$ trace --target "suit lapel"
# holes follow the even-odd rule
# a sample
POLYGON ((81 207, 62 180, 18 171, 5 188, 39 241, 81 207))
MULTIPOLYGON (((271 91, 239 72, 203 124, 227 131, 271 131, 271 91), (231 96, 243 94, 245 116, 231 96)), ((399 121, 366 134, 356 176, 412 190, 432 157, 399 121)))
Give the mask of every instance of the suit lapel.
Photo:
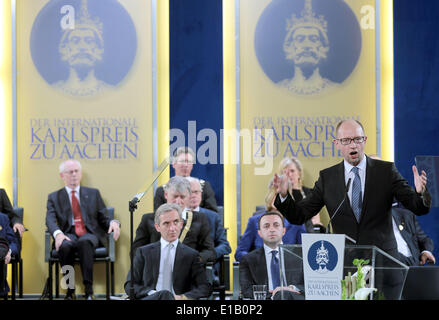
POLYGON ((255 279, 257 284, 261 284, 263 283, 267 285, 268 287, 268 281, 267 264, 266 260, 264 247, 262 247, 258 249, 257 248, 258 252, 257 259, 254 264, 255 268, 255 275, 256 279, 255 279))
POLYGON ((374 171, 375 173, 375 168, 374 164, 372 160, 366 156, 365 156, 367 161, 366 162, 366 169, 365 186, 363 200, 362 205, 362 209, 360 221, 362 220, 367 211, 367 204, 371 193, 373 193, 373 187, 374 181, 373 177, 375 176, 374 171))
POLYGON ((152 271, 153 282, 156 287, 157 283, 160 269, 161 248, 161 244, 159 240, 151 249, 151 254, 149 257, 151 265, 152 271))
POLYGON ((73 218, 72 207, 70 202, 69 195, 64 187, 63 189, 59 190, 58 197, 60 206, 64 216, 66 217, 68 226, 71 227, 72 225, 73 218))
POLYGON ((87 209, 88 206, 89 196, 86 189, 84 187, 80 187, 80 204, 83 222, 84 222, 84 225, 87 225, 87 217, 88 219, 87 212, 88 212, 87 209))

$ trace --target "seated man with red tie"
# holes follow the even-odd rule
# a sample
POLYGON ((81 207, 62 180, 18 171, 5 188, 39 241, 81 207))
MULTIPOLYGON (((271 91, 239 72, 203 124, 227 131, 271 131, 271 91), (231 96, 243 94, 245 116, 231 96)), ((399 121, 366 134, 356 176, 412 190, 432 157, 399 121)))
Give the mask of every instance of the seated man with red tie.
MULTIPOLYGON (((114 239, 117 240, 120 234, 120 223, 116 220, 110 221, 106 212, 106 207, 101 197, 99 190, 97 189, 80 186, 80 182, 82 177, 82 170, 79 161, 73 160, 68 160, 60 164, 59 170, 61 179, 64 181, 65 187, 59 190, 49 194, 47 203, 46 224, 49 231, 53 236, 55 240, 55 248, 58 252, 61 267, 69 265, 73 267, 76 251, 79 257, 85 291, 85 299, 90 300, 94 299, 92 286, 93 282, 93 262, 95 249, 100 245, 106 245, 106 232, 110 233, 113 232, 114 239)), ((68 289, 65 299, 75 299, 75 289, 68 289)))

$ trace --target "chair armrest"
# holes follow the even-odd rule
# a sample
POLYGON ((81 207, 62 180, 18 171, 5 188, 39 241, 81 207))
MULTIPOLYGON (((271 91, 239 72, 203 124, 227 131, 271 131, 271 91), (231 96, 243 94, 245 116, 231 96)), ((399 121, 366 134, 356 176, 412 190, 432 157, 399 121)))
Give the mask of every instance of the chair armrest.
POLYGON ((214 280, 213 273, 213 265, 215 265, 211 262, 207 262, 205 268, 206 268, 206 272, 207 278, 209 284, 213 285, 213 278, 214 280))
POLYGON ((221 279, 225 286, 226 291, 229 291, 230 289, 230 255, 226 254, 228 255, 223 255, 222 264, 222 275, 223 279, 221 279))
POLYGON ((13 210, 14 212, 19 218, 20 223, 23 224, 23 222, 24 208, 22 207, 13 207, 13 210))
POLYGON ((241 295, 240 294, 239 272, 239 267, 240 263, 238 261, 234 261, 233 264, 233 300, 239 300, 241 295))
POLYGON ((51 254, 51 236, 47 229, 45 232, 45 262, 48 262, 51 254))
MULTIPOLYGON (((115 241, 113 237, 113 232, 108 235, 108 251, 109 257, 111 262, 115 262, 115 241)), ((110 219, 110 220, 114 220, 114 208, 112 207, 107 207, 107 213, 110 219)))

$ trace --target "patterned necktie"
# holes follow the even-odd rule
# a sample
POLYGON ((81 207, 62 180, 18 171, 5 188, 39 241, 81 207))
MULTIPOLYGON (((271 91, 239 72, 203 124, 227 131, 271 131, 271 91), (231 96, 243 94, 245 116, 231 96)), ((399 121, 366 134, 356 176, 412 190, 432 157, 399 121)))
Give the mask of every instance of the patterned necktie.
POLYGON ((358 223, 360 219, 362 208, 362 195, 361 180, 358 171, 359 171, 358 167, 353 167, 351 171, 355 174, 355 175, 352 186, 352 208, 358 223))
POLYGON ((82 218, 81 208, 80 207, 79 202, 75 195, 76 190, 72 190, 72 207, 74 220, 75 232, 78 237, 82 236, 86 233, 86 229, 82 218))
POLYGON ((173 243, 169 243, 166 248, 166 253, 165 258, 163 262, 163 275, 162 286, 162 290, 168 290, 168 291, 172 292, 173 283, 172 280, 172 274, 173 262, 171 258, 171 251, 173 247, 173 243))
POLYGON ((278 257, 277 259, 276 254, 279 252, 276 250, 272 250, 271 253, 272 253, 272 257, 270 266, 271 272, 272 282, 273 286, 273 290, 278 287, 280 286, 280 279, 279 262, 278 257))

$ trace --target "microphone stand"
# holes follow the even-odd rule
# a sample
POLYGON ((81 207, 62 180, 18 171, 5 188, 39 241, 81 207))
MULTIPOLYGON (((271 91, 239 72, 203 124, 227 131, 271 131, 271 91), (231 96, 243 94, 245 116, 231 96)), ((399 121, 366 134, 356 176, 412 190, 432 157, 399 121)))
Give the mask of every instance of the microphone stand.
POLYGON ((133 218, 134 212, 137 208, 137 205, 143 197, 167 167, 169 164, 169 159, 167 156, 162 162, 159 167, 154 173, 152 177, 147 181, 146 187, 145 187, 140 190, 146 190, 143 192, 141 192, 135 195, 132 200, 129 201, 130 223, 130 264, 131 262, 130 271, 130 279, 131 277, 129 292, 129 299, 134 301, 135 297, 133 279, 133 261, 134 257, 133 246, 133 218))

